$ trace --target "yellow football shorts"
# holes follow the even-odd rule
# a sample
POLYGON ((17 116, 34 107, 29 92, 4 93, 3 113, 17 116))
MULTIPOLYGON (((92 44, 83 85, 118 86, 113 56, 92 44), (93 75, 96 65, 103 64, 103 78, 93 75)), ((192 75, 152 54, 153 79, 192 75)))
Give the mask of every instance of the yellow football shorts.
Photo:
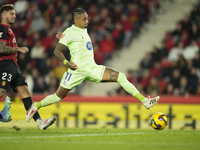
POLYGON ((60 87, 61 86, 66 89, 72 89, 83 82, 85 80, 89 80, 89 81, 98 83, 103 80, 102 79, 105 68, 105 66, 101 65, 96 65, 95 63, 95 65, 89 68, 83 69, 85 68, 78 69, 74 71, 73 71, 70 69, 68 69, 68 71, 64 73, 62 79, 60 83, 60 87))

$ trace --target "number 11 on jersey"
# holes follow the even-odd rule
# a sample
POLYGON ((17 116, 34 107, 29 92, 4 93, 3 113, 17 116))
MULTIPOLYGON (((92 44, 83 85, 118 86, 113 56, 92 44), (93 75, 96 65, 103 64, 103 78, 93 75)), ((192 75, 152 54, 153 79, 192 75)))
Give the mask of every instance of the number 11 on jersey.
POLYGON ((69 81, 72 75, 72 74, 67 72, 67 76, 66 74, 65 80, 69 81))

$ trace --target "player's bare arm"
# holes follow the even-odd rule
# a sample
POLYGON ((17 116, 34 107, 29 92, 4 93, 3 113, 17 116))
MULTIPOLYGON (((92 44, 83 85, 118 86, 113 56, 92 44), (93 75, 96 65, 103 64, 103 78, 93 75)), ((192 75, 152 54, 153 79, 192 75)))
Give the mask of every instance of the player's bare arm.
MULTIPOLYGON (((61 53, 62 49, 66 46, 65 45, 58 43, 55 48, 54 51, 55 56, 62 62, 66 59, 62 52, 61 53)), ((71 61, 67 62, 66 66, 72 70, 76 70, 77 69, 77 65, 73 62, 69 62, 71 61)))
POLYGON ((6 46, 6 42, 2 41, 0 41, 0 54, 9 54, 17 52, 26 53, 29 51, 27 47, 18 47, 14 48, 12 47, 6 46))

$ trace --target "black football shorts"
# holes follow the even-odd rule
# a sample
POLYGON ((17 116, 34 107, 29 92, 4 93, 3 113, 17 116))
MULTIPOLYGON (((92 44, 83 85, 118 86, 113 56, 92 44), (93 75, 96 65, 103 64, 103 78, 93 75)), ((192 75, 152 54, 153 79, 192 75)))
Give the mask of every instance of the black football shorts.
POLYGON ((28 85, 27 84, 25 81, 25 79, 21 72, 17 66, 14 62, 15 61, 9 60, 2 60, 4 61, 0 61, 0 88, 7 90, 8 90, 9 85, 13 90, 15 92, 16 92, 15 88, 18 86, 28 85))

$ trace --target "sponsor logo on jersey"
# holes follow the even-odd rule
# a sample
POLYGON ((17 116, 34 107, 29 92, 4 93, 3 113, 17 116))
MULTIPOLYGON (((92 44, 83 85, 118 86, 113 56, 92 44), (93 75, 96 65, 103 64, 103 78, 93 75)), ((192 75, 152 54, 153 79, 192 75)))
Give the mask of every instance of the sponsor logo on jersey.
POLYGON ((4 32, 0 32, 0 39, 2 37, 3 33, 4 32))
POLYGON ((88 50, 92 50, 92 45, 90 41, 88 41, 86 45, 86 46, 88 50))
POLYGON ((5 86, 6 85, 6 81, 3 81, 2 84, 2 86, 5 86))

